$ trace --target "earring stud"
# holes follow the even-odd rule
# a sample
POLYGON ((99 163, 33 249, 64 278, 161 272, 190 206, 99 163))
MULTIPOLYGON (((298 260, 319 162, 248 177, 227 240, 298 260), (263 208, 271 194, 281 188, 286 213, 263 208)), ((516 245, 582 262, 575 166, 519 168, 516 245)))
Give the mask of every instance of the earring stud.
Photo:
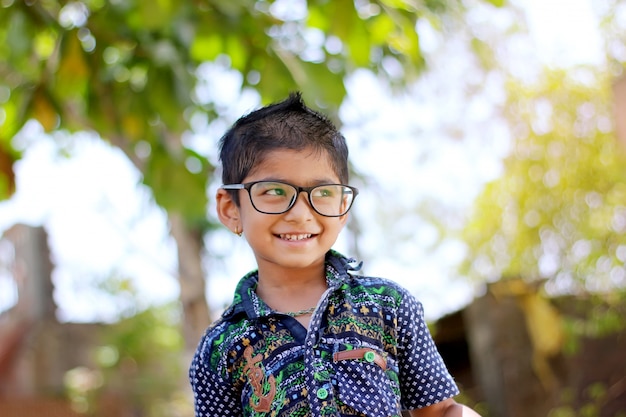
POLYGON ((239 226, 237 225, 235 228, 234 232, 237 236, 241 237, 242 235, 242 231, 239 230, 239 226))

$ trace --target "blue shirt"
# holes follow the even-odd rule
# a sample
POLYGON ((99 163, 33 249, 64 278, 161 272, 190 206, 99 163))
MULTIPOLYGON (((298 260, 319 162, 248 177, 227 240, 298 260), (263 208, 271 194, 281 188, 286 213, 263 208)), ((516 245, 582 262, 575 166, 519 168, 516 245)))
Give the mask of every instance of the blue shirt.
POLYGON ((189 374, 194 395, 196 416, 275 416, 279 417, 308 416, 362 416, 375 417, 400 416, 401 410, 419 408, 431 405, 458 394, 458 389, 438 352, 425 322, 422 305, 402 287, 390 280, 356 275, 352 261, 331 250, 326 257, 326 278, 328 287, 314 312, 307 331, 295 318, 272 310, 255 293, 258 277, 256 270, 249 273, 238 284, 233 303, 207 331, 200 342, 191 364, 189 374))

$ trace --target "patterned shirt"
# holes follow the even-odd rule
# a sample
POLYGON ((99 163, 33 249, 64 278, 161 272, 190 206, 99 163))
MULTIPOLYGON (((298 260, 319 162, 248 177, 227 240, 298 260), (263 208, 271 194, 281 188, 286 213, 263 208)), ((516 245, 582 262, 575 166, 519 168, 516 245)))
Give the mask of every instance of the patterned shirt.
POLYGON ((390 280, 357 275, 354 261, 330 250, 326 258, 326 278, 328 287, 311 318, 308 330, 292 317, 272 310, 255 293, 259 273, 255 270, 242 278, 237 287, 233 303, 214 324, 210 326, 201 340, 191 364, 189 373, 195 399, 196 417, 259 416, 294 417, 316 416, 362 416, 375 417, 400 416, 402 410, 419 408, 431 405, 458 394, 458 389, 437 350, 424 319, 422 305, 406 290, 390 280))

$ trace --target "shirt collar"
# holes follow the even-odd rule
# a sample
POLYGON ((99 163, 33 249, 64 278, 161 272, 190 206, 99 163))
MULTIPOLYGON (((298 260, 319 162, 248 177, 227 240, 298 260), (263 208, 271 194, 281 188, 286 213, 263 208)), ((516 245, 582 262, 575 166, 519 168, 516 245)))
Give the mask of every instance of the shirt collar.
MULTIPOLYGON (((237 285, 232 305, 224 312, 224 318, 229 318, 239 314, 245 314, 248 318, 253 319, 268 314, 271 310, 256 294, 255 290, 258 283, 258 270, 253 270, 244 276, 237 285)), ((357 262, 355 259, 346 257, 334 250, 331 250, 326 254, 325 267, 326 278, 329 289, 334 289, 339 287, 345 282, 351 279, 353 275, 358 275, 362 266, 362 262, 357 262)))

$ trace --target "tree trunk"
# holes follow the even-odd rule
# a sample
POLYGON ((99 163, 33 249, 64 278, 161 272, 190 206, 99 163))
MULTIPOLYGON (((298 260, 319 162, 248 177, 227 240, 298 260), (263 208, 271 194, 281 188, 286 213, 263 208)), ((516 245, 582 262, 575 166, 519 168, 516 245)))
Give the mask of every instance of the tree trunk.
POLYGON ((184 316, 182 326, 186 353, 194 352, 200 338, 211 321, 210 312, 205 294, 205 278, 202 263, 203 233, 199 230, 189 227, 181 215, 174 213, 169 213, 169 218, 172 235, 176 241, 178 249, 178 262, 180 290, 180 298, 184 316))

